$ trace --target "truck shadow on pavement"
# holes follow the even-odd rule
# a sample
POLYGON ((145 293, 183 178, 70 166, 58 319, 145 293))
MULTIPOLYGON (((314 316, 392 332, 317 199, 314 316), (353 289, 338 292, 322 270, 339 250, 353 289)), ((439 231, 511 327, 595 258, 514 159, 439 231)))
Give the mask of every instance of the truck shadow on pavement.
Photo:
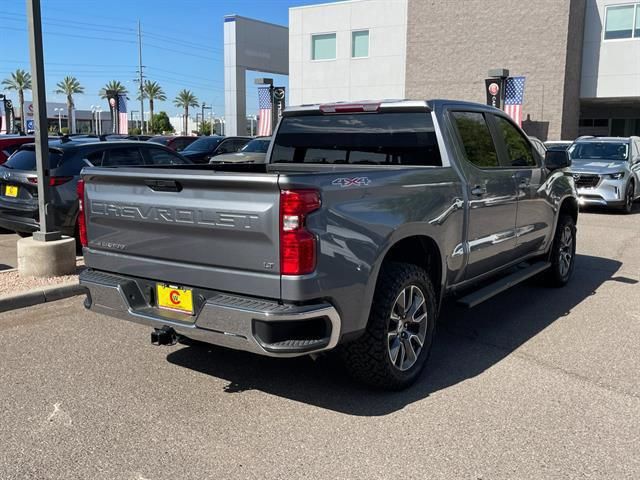
POLYGON ((444 307, 430 360, 423 375, 411 388, 401 392, 383 392, 370 390, 358 385, 344 373, 339 363, 329 356, 314 361, 307 357, 291 359, 276 359, 225 349, 190 341, 182 348, 169 354, 167 358, 170 363, 229 381, 224 390, 230 394, 257 390, 319 407, 357 416, 378 416, 392 413, 435 392, 455 385, 480 374, 502 360, 520 346, 549 326, 569 314, 573 308, 589 297, 597 294, 596 290, 606 282, 637 283, 637 279, 615 276, 622 264, 615 260, 578 254, 575 274, 569 286, 559 289, 546 288, 536 280, 516 287, 471 310, 460 308, 450 300, 444 307))

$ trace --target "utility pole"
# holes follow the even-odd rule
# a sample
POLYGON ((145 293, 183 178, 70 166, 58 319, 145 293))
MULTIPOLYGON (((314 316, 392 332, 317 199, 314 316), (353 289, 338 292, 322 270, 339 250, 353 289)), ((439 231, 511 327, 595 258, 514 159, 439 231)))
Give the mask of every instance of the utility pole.
POLYGON ((138 37, 139 77, 140 104, 141 122, 141 133, 143 133, 144 125, 144 105, 143 94, 144 90, 143 77, 142 54, 142 43, 141 24, 139 19, 138 21, 138 37))
POLYGON ((44 242, 61 239, 60 231, 54 231, 53 215, 47 215, 50 208, 49 168, 48 134, 47 129, 46 94, 45 83, 41 18, 40 0, 27 0, 27 16, 29 43, 30 61, 32 77, 32 88, 35 130, 35 145, 39 215, 39 231, 33 234, 33 240, 44 242))

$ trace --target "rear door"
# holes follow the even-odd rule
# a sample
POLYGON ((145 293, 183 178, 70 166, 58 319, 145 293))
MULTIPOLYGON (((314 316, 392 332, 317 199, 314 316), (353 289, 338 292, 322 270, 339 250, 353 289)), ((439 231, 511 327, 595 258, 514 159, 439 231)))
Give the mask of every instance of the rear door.
POLYGON ((530 142, 528 137, 507 118, 499 115, 492 115, 499 135, 499 146, 501 162, 513 177, 517 188, 518 201, 516 219, 516 238, 518 256, 523 256, 537 251, 543 247, 546 239, 550 239, 551 231, 554 226, 554 202, 549 199, 546 191, 542 186, 547 178, 547 173, 542 164, 542 157, 530 142))
POLYGON ((460 162, 467 180, 469 207, 467 238, 468 260, 465 276, 466 281, 505 265, 517 258, 515 225, 516 227, 517 191, 512 172, 500 164, 495 132, 488 114, 481 111, 465 110, 450 111, 450 118, 459 140, 459 157, 464 159, 460 162))
POLYGON ((209 170, 183 170, 155 168, 128 168, 100 169, 94 168, 84 170, 89 248, 84 250, 87 265, 95 269, 138 276, 164 282, 277 298, 280 294, 279 257, 279 191, 277 174, 242 173, 220 173, 209 170))

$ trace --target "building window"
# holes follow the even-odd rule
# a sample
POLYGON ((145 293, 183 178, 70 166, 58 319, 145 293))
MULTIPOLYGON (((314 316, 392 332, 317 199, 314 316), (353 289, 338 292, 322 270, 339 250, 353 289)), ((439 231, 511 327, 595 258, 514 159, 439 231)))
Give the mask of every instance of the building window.
MULTIPOLYGON (((637 23, 636 18, 638 17, 636 5, 633 4, 629 5, 607 7, 606 12, 605 32, 604 37, 605 40, 614 39, 625 39, 632 38, 634 33, 634 23, 637 23)), ((640 27, 636 25, 636 30, 640 27)))
POLYGON ((634 28, 635 30, 634 36, 637 38, 640 38, 640 4, 636 4, 635 26, 634 28))
POLYGON ((352 31, 352 50, 351 54, 352 58, 363 58, 369 56, 369 30, 364 30, 360 31, 352 31))
POLYGON ((336 33, 331 33, 329 34, 316 34, 312 35, 312 60, 332 60, 336 58, 336 33))

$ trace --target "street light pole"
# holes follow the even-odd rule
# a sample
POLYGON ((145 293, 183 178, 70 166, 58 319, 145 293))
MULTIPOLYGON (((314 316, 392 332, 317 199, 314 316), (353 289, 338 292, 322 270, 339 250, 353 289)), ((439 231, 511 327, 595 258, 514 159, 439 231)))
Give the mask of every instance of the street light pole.
POLYGON ((60 231, 54 231, 53 216, 48 214, 50 207, 49 166, 48 133, 45 127, 47 123, 44 67, 40 0, 26 0, 30 61, 32 77, 32 89, 34 113, 35 144, 39 214, 39 231, 33 233, 33 240, 44 242, 61 239, 60 231))

